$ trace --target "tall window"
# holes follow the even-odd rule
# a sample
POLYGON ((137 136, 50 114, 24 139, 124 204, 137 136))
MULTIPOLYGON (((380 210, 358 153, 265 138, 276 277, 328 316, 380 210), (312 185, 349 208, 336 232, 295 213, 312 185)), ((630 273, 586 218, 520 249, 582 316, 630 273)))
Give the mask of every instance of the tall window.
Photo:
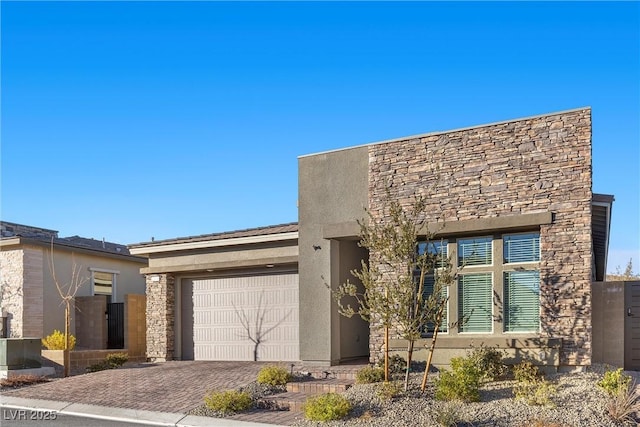
POLYGON ((538 233, 504 235, 503 240, 504 264, 504 276, 503 280, 504 292, 504 332, 538 332, 540 325, 540 280, 538 266, 540 258, 540 238, 538 233))
POLYGON ((492 272, 489 270, 493 262, 492 251, 492 237, 470 238, 458 239, 457 243, 458 251, 458 265, 461 269, 458 281, 458 315, 461 320, 459 332, 488 333, 492 331, 492 272))
MULTIPOLYGON (((433 294, 438 273, 438 268, 443 267, 448 254, 448 243, 445 239, 440 241, 436 241, 421 243, 419 246, 419 253, 423 254, 426 252, 436 256, 436 269, 433 270, 425 274, 423 292, 423 297, 425 300, 433 294)), ((444 311, 442 321, 438 328, 440 332, 447 332, 448 328, 448 303, 444 306, 444 311)), ((444 302, 448 297, 448 287, 444 285, 441 289, 439 300, 444 302)), ((427 324, 424 333, 432 333, 435 329, 433 324, 427 324)))

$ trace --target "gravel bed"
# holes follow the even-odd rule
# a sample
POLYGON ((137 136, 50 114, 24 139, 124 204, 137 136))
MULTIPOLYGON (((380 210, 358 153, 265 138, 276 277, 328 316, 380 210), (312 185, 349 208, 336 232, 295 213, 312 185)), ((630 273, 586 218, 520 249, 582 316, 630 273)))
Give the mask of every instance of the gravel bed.
MULTIPOLYGON (((433 379, 439 374, 431 374, 426 392, 423 396, 419 391, 423 373, 411 373, 409 390, 391 400, 381 399, 376 392, 381 384, 370 384, 354 385, 342 394, 354 405, 347 419, 331 422, 315 422, 301 419, 292 425, 299 427, 367 426, 376 427, 415 426, 432 427, 443 426, 438 421, 438 416, 447 412, 455 414, 456 426, 491 427, 529 427, 620 427, 606 413, 606 396, 595 384, 601 379, 604 369, 595 364, 588 372, 581 372, 547 375, 546 379, 553 383, 557 389, 557 394, 553 397, 554 407, 533 406, 513 397, 514 380, 505 380, 485 384, 481 389, 481 401, 473 403, 436 401, 434 397, 433 379)), ((248 392, 255 399, 284 391, 284 387, 270 387, 253 382, 239 390, 248 392)), ((215 417, 224 416, 201 405, 188 414, 215 417)))
POLYGON ((549 427, 610 427, 619 426, 605 414, 605 395, 594 385, 602 376, 594 372, 558 374, 546 377, 557 386, 557 394, 554 400, 556 408, 531 406, 522 401, 514 399, 512 388, 516 381, 508 380, 486 384, 481 390, 481 402, 473 403, 453 402, 449 403, 436 401, 433 397, 434 393, 433 386, 429 386, 423 397, 418 391, 422 374, 415 374, 411 377, 409 392, 391 401, 384 401, 376 396, 377 384, 355 385, 344 393, 354 406, 349 418, 341 421, 321 423, 304 420, 298 421, 294 425, 299 427, 322 426, 330 427, 335 426, 441 426, 437 421, 437 414, 447 410, 455 412, 458 422, 457 426, 489 427, 487 426, 533 426, 537 420, 547 422, 549 427))

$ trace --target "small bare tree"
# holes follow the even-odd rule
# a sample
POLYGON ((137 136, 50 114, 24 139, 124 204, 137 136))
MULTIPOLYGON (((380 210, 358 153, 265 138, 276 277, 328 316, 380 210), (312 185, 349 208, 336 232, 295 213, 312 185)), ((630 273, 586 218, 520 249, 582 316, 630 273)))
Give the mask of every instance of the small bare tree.
POLYGON ((239 319, 244 330, 243 337, 249 340, 254 344, 253 355, 253 360, 258 361, 259 346, 265 341, 265 337, 276 328, 291 314, 291 310, 286 313, 285 316, 269 327, 265 327, 265 318, 268 311, 263 305, 263 291, 259 297, 257 310, 255 314, 255 318, 247 313, 244 309, 238 309, 234 303, 232 303, 235 312, 239 319))
POLYGON ((50 255, 48 259, 53 281, 65 307, 65 326, 64 335, 65 339, 64 354, 64 364, 63 377, 69 376, 70 366, 70 358, 69 354, 70 346, 70 330, 71 308, 77 294, 81 287, 88 282, 89 278, 81 274, 82 267, 76 264, 73 252, 72 255, 72 266, 70 279, 66 282, 61 281, 56 274, 54 258, 54 242, 52 237, 51 244, 50 255))
MULTIPOLYGON (((349 317, 357 314, 371 324, 384 328, 384 353, 385 381, 389 381, 389 330, 394 329, 407 343, 407 365, 405 375, 405 391, 408 386, 408 376, 416 340, 421 338, 427 324, 439 325, 442 320, 447 301, 443 288, 453 281, 448 258, 429 248, 434 235, 425 228, 426 206, 424 197, 416 197, 411 206, 406 208, 391 196, 388 187, 385 202, 385 218, 377 219, 367 210, 368 220, 359 221, 361 238, 359 245, 369 250, 371 260, 368 264, 363 260, 360 269, 350 272, 362 283, 363 291, 359 291, 356 285, 348 281, 333 291, 340 314, 349 317), (435 274, 432 292, 425 296, 425 280, 428 274, 435 274)), ((432 344, 433 348, 437 334, 437 325, 432 344)))

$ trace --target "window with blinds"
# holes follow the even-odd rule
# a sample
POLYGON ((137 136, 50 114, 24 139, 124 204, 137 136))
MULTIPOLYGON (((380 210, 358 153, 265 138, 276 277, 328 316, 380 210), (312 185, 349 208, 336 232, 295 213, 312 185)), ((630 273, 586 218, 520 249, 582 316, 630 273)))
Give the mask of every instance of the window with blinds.
POLYGON ((492 330, 492 273, 478 273, 476 274, 466 274, 459 276, 458 285, 458 310, 459 316, 462 322, 459 328, 460 332, 490 333, 492 330))
POLYGON ((530 233, 526 234, 520 234, 504 235, 503 240, 504 262, 509 263, 535 262, 540 261, 540 237, 539 233, 530 233))
MULTIPOLYGON (((447 240, 421 242, 418 247, 419 254, 423 254, 428 251, 429 254, 437 255, 436 268, 443 267, 448 255, 447 240)), ((425 300, 433 294, 435 286, 435 281, 437 277, 437 271, 432 271, 425 275, 423 291, 423 297, 425 300)), ((438 329, 441 332, 447 332, 448 318, 448 307, 445 305, 442 321, 438 329)), ((447 301, 448 295, 448 286, 443 286, 440 290, 439 301, 447 301)), ((426 333, 434 333, 434 324, 427 324, 424 331, 426 333)))
POLYGON ((539 271, 511 271, 509 272, 504 272, 504 330, 508 332, 535 332, 539 331, 540 319, 540 303, 539 299, 540 291, 539 271))
POLYGON ((458 239, 458 266, 463 266, 492 265, 492 237, 484 237, 480 238, 458 239))
MULTIPOLYGON (((435 282, 437 273, 432 273, 425 276, 425 280, 423 290, 423 297, 425 301, 434 293, 435 282)), ((448 302, 445 303, 443 317, 438 329, 441 332, 447 332, 448 328, 448 302)), ((447 301, 448 293, 448 286, 442 286, 440 289, 440 295, 438 299, 441 303, 447 301)), ((428 333, 433 333, 435 329, 433 323, 429 323, 426 325, 425 332, 428 333)))

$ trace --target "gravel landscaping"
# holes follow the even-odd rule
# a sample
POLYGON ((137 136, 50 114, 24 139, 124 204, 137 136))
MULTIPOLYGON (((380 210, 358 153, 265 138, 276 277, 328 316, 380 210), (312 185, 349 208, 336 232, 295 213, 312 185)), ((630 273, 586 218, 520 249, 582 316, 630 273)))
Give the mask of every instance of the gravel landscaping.
MULTIPOLYGON (((612 427, 621 426, 607 415, 606 409, 607 395, 595 385, 602 377, 603 368, 595 365, 590 371, 549 375, 545 377, 554 384, 557 391, 553 399, 554 406, 533 406, 513 397, 514 380, 505 380, 487 383, 481 387, 481 402, 472 403, 436 401, 433 381, 437 374, 430 376, 429 385, 423 396, 419 390, 422 373, 411 374, 409 391, 389 400, 381 399, 378 395, 379 384, 355 384, 343 394, 354 406, 347 419, 330 422, 314 422, 302 419, 292 425, 299 427, 324 426, 381 426, 463 426, 486 427, 490 426, 583 427, 612 427), (442 422, 447 417, 447 423, 442 422)), ((254 398, 280 392, 280 389, 252 383, 244 388, 254 398)), ((221 416, 201 405, 190 413, 194 415, 221 416)))
POLYGON ((449 412, 457 422, 456 426, 497 426, 598 427, 609 427, 620 426, 607 417, 605 408, 606 396, 595 384, 602 376, 594 372, 583 372, 551 375, 547 376, 557 387, 557 395, 553 400, 556 408, 549 407, 531 406, 522 401, 514 399, 512 389, 516 381, 508 380, 489 383, 483 386, 481 392, 481 402, 473 403, 453 402, 449 403, 437 401, 433 398, 434 392, 433 386, 429 386, 424 396, 418 392, 422 374, 415 374, 411 379, 410 390, 404 395, 389 401, 384 401, 377 397, 376 391, 378 384, 355 385, 343 394, 355 405, 349 418, 341 421, 321 423, 302 420, 293 425, 300 427, 319 426, 436 426, 447 425, 438 423, 438 414, 449 412))

